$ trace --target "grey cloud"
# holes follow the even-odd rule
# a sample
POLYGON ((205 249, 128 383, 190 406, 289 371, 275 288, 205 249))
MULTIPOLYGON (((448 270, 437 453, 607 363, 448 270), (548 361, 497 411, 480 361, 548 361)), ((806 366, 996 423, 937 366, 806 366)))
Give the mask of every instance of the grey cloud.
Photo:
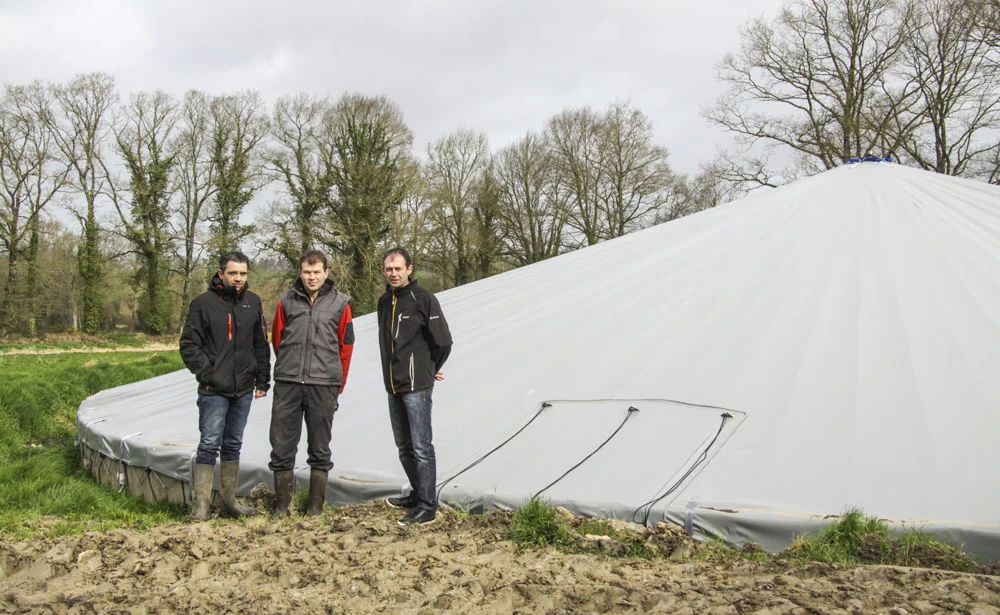
MULTIPOLYGON (((587 105, 601 107, 614 100, 630 100, 652 117, 660 142, 672 150, 675 169, 693 173, 700 159, 711 155, 719 134, 699 118, 699 108, 712 102, 722 89, 714 80, 714 64, 738 43, 737 30, 748 18, 778 9, 782 0, 588 0, 484 2, 452 1, 288 2, 202 0, 181 2, 151 2, 131 5, 141 23, 140 36, 114 31, 133 24, 108 23, 107 45, 121 44, 117 52, 97 55, 105 67, 77 61, 71 49, 87 38, 22 42, 49 50, 45 54, 19 48, 17 61, 0 41, 0 75, 61 78, 83 70, 103 70, 117 76, 123 91, 162 88, 178 93, 193 87, 213 92, 256 88, 269 100, 300 91, 335 97, 349 91, 384 94, 397 101, 415 134, 417 148, 461 126, 486 132, 496 148, 532 130, 540 130, 546 119, 566 107, 587 105)), ((19 7, 18 13, 57 16, 60 0, 45 0, 41 9, 19 7)), ((95 11, 112 16, 115 3, 94 2, 95 11)), ((3 25, 9 6, 0 10, 0 31, 3 25)))

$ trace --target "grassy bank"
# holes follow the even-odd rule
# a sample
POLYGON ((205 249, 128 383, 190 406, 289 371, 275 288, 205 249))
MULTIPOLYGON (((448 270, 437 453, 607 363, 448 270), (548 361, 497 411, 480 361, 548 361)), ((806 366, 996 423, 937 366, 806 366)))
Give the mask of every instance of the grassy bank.
POLYGON ((570 552, 596 552, 614 556, 654 559, 663 558, 677 561, 742 559, 752 561, 767 561, 772 559, 839 564, 874 564, 919 567, 994 574, 997 567, 983 568, 969 554, 929 533, 916 529, 894 538, 890 535, 887 524, 882 520, 864 515, 863 510, 850 509, 817 535, 801 537, 786 549, 772 556, 758 545, 748 543, 737 550, 718 538, 695 544, 677 527, 667 524, 644 528, 619 521, 579 518, 562 509, 555 508, 543 501, 532 499, 514 513, 507 537, 522 549, 553 547, 570 552))
POLYGON ((100 486, 81 468, 74 444, 74 425, 76 410, 82 400, 98 391, 174 371, 183 367, 177 351, 156 352, 114 352, 0 356, 0 469, 0 532, 12 536, 57 535, 126 525, 140 527, 182 518, 183 512, 175 505, 151 505, 100 486))
POLYGON ((80 333, 70 334, 48 334, 36 337, 14 338, 0 338, 0 354, 44 352, 56 351, 65 352, 84 352, 90 350, 114 350, 119 349, 140 350, 154 344, 168 344, 175 347, 179 336, 149 336, 141 333, 127 332, 109 332, 97 335, 89 335, 80 333))

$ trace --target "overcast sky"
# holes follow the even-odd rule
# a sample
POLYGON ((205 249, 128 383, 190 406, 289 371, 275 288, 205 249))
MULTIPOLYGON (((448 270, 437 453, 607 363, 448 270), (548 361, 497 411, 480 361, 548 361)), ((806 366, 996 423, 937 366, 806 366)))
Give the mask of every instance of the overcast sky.
POLYGON ((629 100, 652 119, 659 143, 669 148, 674 170, 693 174, 699 162, 710 157, 723 135, 700 118, 699 109, 712 103, 724 89, 715 79, 715 65, 725 53, 739 48, 738 28, 753 17, 774 17, 783 0, 483 0, 384 0, 279 2, 252 0, 0 0, 0 78, 5 82, 64 81, 81 72, 103 71, 114 75, 122 93, 161 88, 179 95, 191 87, 218 94, 256 88, 270 104, 278 97, 302 91, 335 97, 349 91, 386 95, 400 105, 420 152, 429 142, 462 126, 487 133, 493 150, 542 127, 547 119, 567 107, 604 106, 614 100, 629 100))

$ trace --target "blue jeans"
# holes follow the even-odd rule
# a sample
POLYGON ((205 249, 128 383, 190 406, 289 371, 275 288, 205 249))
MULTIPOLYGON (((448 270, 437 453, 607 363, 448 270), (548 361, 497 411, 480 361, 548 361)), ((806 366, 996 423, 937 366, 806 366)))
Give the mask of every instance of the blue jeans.
POLYGON ((230 461, 239 460, 245 426, 247 421, 254 392, 252 391, 236 398, 217 395, 198 395, 200 440, 195 463, 201 464, 214 465, 221 452, 221 461, 230 461))
POLYGON ((436 485, 436 459, 432 439, 431 411, 432 407, 432 389, 408 393, 388 395, 389 414, 395 442, 401 463, 411 486, 411 491, 417 498, 419 507, 429 510, 437 510, 436 485))

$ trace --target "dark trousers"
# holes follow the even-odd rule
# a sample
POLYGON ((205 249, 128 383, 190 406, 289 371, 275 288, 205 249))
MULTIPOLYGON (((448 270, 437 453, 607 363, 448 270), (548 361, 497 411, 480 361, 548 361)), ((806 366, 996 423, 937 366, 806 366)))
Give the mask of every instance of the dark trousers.
POLYGON ((436 460, 432 437, 431 411, 432 407, 432 389, 408 393, 388 395, 389 415, 400 461, 410 483, 412 491, 417 497, 419 507, 429 510, 437 509, 436 484, 436 460))
POLYGON ((199 394, 198 399, 200 439, 195 462, 201 464, 214 465, 221 452, 221 461, 232 461, 239 460, 245 426, 247 422, 254 393, 252 391, 234 398, 217 395, 205 395, 199 394))
POLYGON ((307 436, 307 463, 314 470, 329 471, 333 466, 330 447, 333 417, 338 407, 338 386, 310 385, 276 381, 274 385, 270 430, 271 453, 269 467, 273 471, 293 470, 304 419, 307 436))

